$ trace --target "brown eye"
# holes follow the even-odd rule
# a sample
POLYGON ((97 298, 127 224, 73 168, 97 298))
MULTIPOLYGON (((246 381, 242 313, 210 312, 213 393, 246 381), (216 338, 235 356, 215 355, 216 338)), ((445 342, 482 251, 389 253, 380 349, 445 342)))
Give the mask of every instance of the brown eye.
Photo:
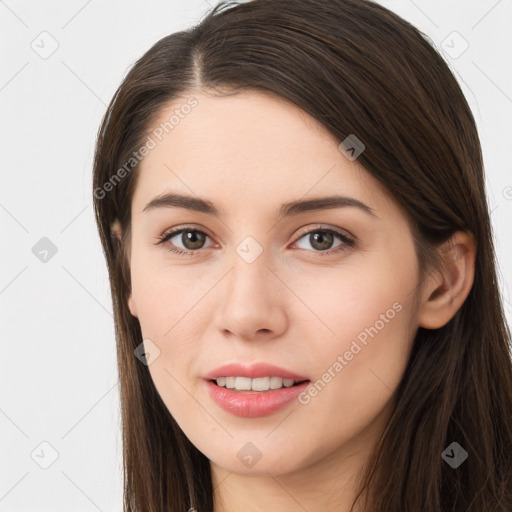
POLYGON ((201 249, 205 248, 205 242, 209 236, 205 233, 192 227, 183 227, 181 228, 175 229, 160 237, 158 244, 162 244, 168 248, 172 252, 182 255, 193 255, 201 249), (171 239, 177 239, 174 241, 171 239))
POLYGON ((207 235, 199 231, 183 230, 181 236, 181 241, 186 249, 193 250, 201 249, 206 239, 207 235))
POLYGON ((317 253, 320 255, 329 254, 342 251, 355 246, 355 240, 354 240, 343 232, 327 228, 317 228, 303 233, 295 243, 298 244, 302 239, 306 240, 310 247, 298 247, 301 249, 306 249, 310 252, 317 253), (340 241, 337 245, 333 245, 336 240, 340 241))
POLYGON ((320 250, 326 250, 330 249, 334 240, 334 236, 330 233, 326 231, 317 231, 309 234, 309 241, 314 248, 320 250))

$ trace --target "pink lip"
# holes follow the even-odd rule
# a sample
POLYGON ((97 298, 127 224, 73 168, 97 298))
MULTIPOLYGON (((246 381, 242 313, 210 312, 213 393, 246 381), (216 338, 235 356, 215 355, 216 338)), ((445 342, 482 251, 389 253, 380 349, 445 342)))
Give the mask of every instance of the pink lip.
POLYGON ((300 381, 309 380, 308 377, 302 376, 280 367, 265 363, 257 363, 249 366, 245 366, 236 363, 232 363, 220 367, 203 376, 204 379, 209 380, 214 380, 220 377, 239 376, 253 378, 273 376, 291 379, 295 381, 300 381))
POLYGON ((224 410, 240 417, 249 418, 253 418, 267 416, 273 413, 289 404, 299 396, 308 386, 310 382, 306 381, 291 387, 261 392, 234 391, 219 386, 215 383, 209 380, 205 380, 208 391, 212 399, 224 410))
POLYGON ((251 418, 267 416, 275 412, 293 401, 299 394, 305 390, 310 383, 308 377, 299 375, 289 370, 270 364, 261 362, 248 366, 235 363, 224 365, 204 375, 206 385, 211 398, 224 410, 240 417, 251 418), (290 387, 262 392, 246 391, 235 391, 219 386, 213 381, 220 377, 237 377, 237 376, 253 378, 272 376, 291 379, 302 383, 290 387))

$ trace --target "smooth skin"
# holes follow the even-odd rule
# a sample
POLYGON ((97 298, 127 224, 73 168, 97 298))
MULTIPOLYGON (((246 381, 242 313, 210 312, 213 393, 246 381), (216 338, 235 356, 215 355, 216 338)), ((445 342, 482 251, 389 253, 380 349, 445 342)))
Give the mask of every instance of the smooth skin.
MULTIPOLYGON (((465 301, 473 282, 475 247, 473 236, 458 231, 443 248, 445 267, 421 280, 408 217, 389 192, 356 161, 350 161, 339 149, 339 142, 316 120, 291 103, 266 93, 253 91, 220 97, 193 91, 198 104, 142 161, 132 203, 132 226, 129 254, 132 288, 128 303, 132 315, 139 319, 143 336, 161 351, 148 370, 166 406, 192 443, 211 460, 216 512, 295 510, 349 512, 359 471, 367 461, 392 411, 394 394, 404 372, 418 326, 434 329, 446 324, 465 301), (362 348, 307 404, 295 402, 267 417, 243 419, 222 410, 208 395, 202 376, 225 363, 271 362, 317 381, 351 346, 354 340, 397 303, 402 307, 362 348), (352 197, 372 208, 375 217, 353 206, 305 212, 278 220, 281 203, 335 194, 352 197), (177 192, 209 200, 221 211, 218 217, 171 206, 142 210, 153 198, 167 192, 177 192), (180 233, 162 245, 156 242, 172 228, 188 225, 205 234, 203 243, 189 244, 180 233), (320 245, 313 236, 321 228, 337 229, 357 240, 352 247, 333 235, 331 244, 320 245), (250 235, 264 251, 251 264, 239 255, 236 247, 250 235), (236 455, 250 441, 261 453, 261 459, 249 468, 236 455), (194 253, 189 257, 169 252, 171 246, 194 253)), ((185 96, 167 105, 153 122, 155 128, 187 101, 185 96)), ((112 227, 114 233, 121 235, 118 221, 112 227)))

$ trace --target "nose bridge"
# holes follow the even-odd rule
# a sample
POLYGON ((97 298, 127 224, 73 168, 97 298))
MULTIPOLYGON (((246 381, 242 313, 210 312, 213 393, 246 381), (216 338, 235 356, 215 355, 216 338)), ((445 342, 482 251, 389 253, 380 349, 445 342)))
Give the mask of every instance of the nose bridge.
POLYGON ((258 214, 251 207, 250 211, 246 209, 236 218, 228 220, 231 232, 229 241, 233 243, 229 260, 231 278, 239 280, 246 278, 250 280, 259 276, 263 279, 269 277, 269 272, 266 266, 271 264, 270 260, 271 252, 270 247, 273 231, 269 232, 268 228, 258 214))
POLYGON ((248 235, 235 247, 230 263, 232 269, 229 276, 230 282, 230 291, 235 294, 246 293, 263 297, 268 289, 269 281, 273 276, 269 269, 270 259, 270 251, 265 249, 262 243, 259 243, 254 236, 248 235))
POLYGON ((248 339, 254 337, 258 331, 270 331, 275 335, 283 330, 286 323, 283 305, 279 303, 283 296, 275 291, 279 286, 279 281, 271 270, 271 255, 270 250, 265 250, 255 237, 248 235, 235 248, 228 263, 230 270, 226 276, 226 284, 222 289, 222 296, 219 305, 217 320, 217 326, 220 330, 229 331, 239 337, 248 339))

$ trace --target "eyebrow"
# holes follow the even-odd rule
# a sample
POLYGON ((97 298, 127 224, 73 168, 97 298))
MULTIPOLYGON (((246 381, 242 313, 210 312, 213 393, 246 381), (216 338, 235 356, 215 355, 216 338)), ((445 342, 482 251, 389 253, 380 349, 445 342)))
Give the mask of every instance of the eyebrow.
MULTIPOLYGON (((377 217, 373 209, 364 203, 354 198, 337 195, 314 198, 305 200, 297 200, 282 204, 279 213, 279 219, 290 216, 294 216, 305 212, 331 209, 343 207, 354 207, 374 217, 377 217)), ((143 212, 164 207, 175 207, 182 208, 214 216, 219 216, 220 211, 212 202, 202 198, 168 192, 154 198, 144 207, 143 212)))

